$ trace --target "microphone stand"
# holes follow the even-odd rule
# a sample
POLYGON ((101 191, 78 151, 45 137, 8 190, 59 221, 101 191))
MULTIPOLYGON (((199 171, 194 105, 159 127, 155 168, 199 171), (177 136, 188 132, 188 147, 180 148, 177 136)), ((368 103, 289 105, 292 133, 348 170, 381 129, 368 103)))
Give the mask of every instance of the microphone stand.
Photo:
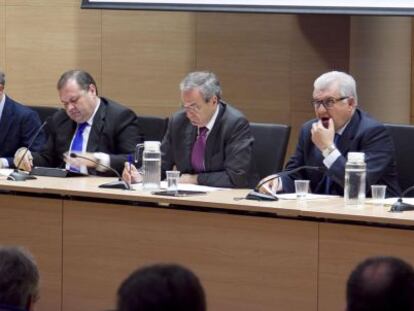
POLYGON ((266 177, 259 181, 259 182, 254 189, 248 193, 245 199, 251 200, 266 201, 277 201, 278 197, 273 193, 264 194, 259 192, 261 187, 268 182, 271 181, 275 180, 283 176, 287 176, 301 170, 306 170, 325 171, 325 169, 321 167, 315 166, 301 166, 294 169, 289 170, 280 172, 266 177))
POLYGON ((403 197, 408 193, 414 190, 414 185, 406 189, 398 199, 391 207, 390 212, 394 212, 413 211, 414 209, 414 205, 408 203, 404 203, 403 201, 403 197))
POLYGON ((73 158, 78 158, 82 159, 87 160, 94 163, 98 166, 104 167, 105 168, 115 173, 118 178, 118 180, 106 183, 99 185, 100 188, 110 188, 115 189, 132 190, 129 184, 124 181, 118 171, 109 166, 107 166, 93 159, 74 153, 70 153, 70 157, 73 158))

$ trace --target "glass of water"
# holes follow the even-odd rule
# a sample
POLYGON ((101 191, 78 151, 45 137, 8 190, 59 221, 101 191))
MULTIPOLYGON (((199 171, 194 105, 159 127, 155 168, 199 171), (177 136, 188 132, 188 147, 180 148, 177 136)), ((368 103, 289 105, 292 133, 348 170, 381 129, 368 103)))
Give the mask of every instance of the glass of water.
POLYGON ((178 183, 180 176, 180 171, 166 171, 167 185, 167 191, 176 192, 178 189, 178 183))

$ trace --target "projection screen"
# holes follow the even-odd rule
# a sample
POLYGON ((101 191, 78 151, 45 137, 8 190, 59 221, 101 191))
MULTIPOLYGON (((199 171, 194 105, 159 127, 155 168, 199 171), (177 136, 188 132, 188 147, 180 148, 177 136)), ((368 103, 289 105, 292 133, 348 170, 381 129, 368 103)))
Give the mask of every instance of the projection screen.
POLYGON ((299 13, 318 14, 341 14, 364 15, 385 15, 408 16, 414 16, 414 0, 309 0, 197 0, 181 0, 177 1, 171 0, 152 0, 148 1, 140 0, 82 0, 82 8, 119 9, 153 10, 186 11, 203 11, 226 12, 245 12, 268 13, 290 13, 295 14, 299 13))

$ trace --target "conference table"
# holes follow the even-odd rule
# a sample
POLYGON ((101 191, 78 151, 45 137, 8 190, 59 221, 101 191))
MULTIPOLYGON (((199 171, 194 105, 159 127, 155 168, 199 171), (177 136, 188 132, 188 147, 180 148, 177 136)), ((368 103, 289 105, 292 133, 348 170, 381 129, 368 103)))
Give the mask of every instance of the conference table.
POLYGON ((1 244, 17 244, 27 248, 35 255, 41 274, 41 292, 37 310, 47 311, 112 310, 116 303, 116 291, 121 282, 136 268, 155 263, 177 263, 187 266, 199 276, 206 292, 209 310, 343 310, 345 301, 345 285, 347 277, 357 263, 369 256, 388 255, 399 256, 414 264, 414 212, 390 213, 388 206, 367 203, 358 207, 347 207, 339 196, 305 200, 281 200, 273 202, 243 200, 249 189, 215 191, 199 196, 177 197, 157 196, 142 190, 101 189, 97 186, 113 178, 93 177, 59 178, 43 177, 23 182, 8 181, 3 175, 0 179, 0 220, 1 244))

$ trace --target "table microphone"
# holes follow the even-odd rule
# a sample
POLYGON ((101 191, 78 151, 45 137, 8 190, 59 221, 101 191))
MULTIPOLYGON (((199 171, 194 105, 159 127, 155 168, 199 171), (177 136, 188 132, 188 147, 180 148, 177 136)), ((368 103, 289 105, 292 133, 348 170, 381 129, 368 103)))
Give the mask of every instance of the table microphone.
POLYGON ((103 164, 93 159, 77 154, 72 152, 69 156, 72 158, 79 158, 87 160, 92 162, 99 166, 103 167, 115 173, 119 180, 99 185, 99 187, 104 188, 111 188, 118 189, 131 190, 131 188, 129 184, 124 181, 118 171, 117 171, 111 167, 103 164))
POLYGON ((414 210, 414 205, 408 203, 404 203, 403 200, 403 199, 405 195, 413 190, 414 190, 414 185, 412 186, 411 186, 404 191, 403 192, 396 202, 391 206, 390 212, 397 212, 410 211, 414 210))
POLYGON ((294 169, 288 170, 283 171, 266 177, 259 181, 259 182, 254 189, 247 194, 246 199, 252 200, 265 201, 277 201, 278 197, 274 194, 273 193, 269 194, 264 194, 259 192, 261 187, 266 183, 270 181, 272 181, 279 178, 283 176, 288 176, 299 171, 304 170, 308 170, 319 171, 323 172, 326 170, 324 167, 312 166, 301 166, 294 169))
POLYGON ((49 116, 41 125, 34 135, 33 137, 18 163, 16 168, 9 175, 6 180, 20 181, 24 181, 30 179, 36 179, 36 177, 20 171, 19 168, 28 151, 29 151, 33 144, 35 140, 38 136, 49 120, 50 118, 49 116))

